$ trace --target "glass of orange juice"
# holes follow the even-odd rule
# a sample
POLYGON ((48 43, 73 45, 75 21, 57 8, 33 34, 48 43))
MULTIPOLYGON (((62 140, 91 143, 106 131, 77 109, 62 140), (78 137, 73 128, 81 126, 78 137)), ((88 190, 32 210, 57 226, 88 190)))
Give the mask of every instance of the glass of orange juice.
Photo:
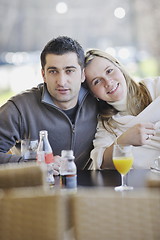
POLYGON ((112 157, 114 165, 116 169, 121 175, 121 179, 122 183, 121 186, 115 187, 116 192, 117 191, 131 190, 134 188, 130 186, 127 186, 126 181, 125 175, 129 172, 132 166, 133 162, 132 145, 115 144, 113 147, 113 153, 112 157))

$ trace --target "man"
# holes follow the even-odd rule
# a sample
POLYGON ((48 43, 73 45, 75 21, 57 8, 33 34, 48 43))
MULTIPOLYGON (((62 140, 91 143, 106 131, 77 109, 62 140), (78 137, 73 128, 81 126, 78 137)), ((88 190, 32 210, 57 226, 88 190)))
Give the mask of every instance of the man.
POLYGON ((51 145, 54 155, 60 155, 62 150, 72 149, 74 152, 76 165, 79 170, 88 167, 90 152, 92 148, 92 141, 95 134, 97 122, 97 108, 95 100, 89 93, 87 89, 81 86, 85 79, 84 72, 84 51, 78 42, 66 36, 62 36, 51 40, 44 48, 41 54, 42 75, 43 77, 44 83, 35 88, 33 88, 13 97, 5 104, 0 109, 0 163, 16 162, 25 161, 20 155, 12 155, 7 153, 13 146, 17 151, 22 139, 28 138, 32 140, 39 139, 39 130, 48 130, 49 141, 51 145))

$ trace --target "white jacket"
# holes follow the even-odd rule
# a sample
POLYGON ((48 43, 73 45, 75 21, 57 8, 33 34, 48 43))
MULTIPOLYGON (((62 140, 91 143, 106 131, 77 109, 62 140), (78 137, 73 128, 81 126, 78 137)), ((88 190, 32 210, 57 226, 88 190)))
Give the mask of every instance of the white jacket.
MULTIPOLYGON (((120 123, 123 123, 124 125, 118 123, 118 128, 114 130, 117 136, 120 136, 124 132, 130 127, 135 125, 136 123, 147 122, 149 121, 155 123, 157 128, 155 136, 152 136, 147 145, 133 147, 134 163, 132 168, 141 168, 148 169, 152 165, 154 161, 160 154, 160 97, 157 99, 158 96, 160 96, 160 77, 153 79, 145 79, 143 82, 147 87, 150 92, 153 102, 137 116, 127 115, 122 115, 121 112, 117 113, 113 118, 120 123)), ((100 120, 97 126, 97 131, 93 143, 95 148, 91 152, 91 157, 93 160, 93 169, 100 169, 102 162, 104 150, 114 143, 116 137, 113 133, 109 133, 106 129, 105 130, 100 120)))

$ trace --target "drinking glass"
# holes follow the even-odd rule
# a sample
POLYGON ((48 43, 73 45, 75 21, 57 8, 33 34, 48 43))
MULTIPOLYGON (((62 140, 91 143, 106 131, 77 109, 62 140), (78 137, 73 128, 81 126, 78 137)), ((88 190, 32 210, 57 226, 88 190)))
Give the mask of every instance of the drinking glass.
POLYGON ((22 155, 24 159, 28 159, 33 160, 31 159, 36 159, 36 156, 38 144, 38 140, 23 139, 22 141, 21 139, 21 157, 22 155))
POLYGON ((126 182, 126 178, 125 175, 129 172, 131 167, 132 167, 133 162, 132 145, 115 144, 113 147, 113 157, 112 155, 114 165, 116 169, 121 175, 121 186, 115 187, 116 192, 117 191, 131 190, 134 188, 131 186, 127 186, 126 182))

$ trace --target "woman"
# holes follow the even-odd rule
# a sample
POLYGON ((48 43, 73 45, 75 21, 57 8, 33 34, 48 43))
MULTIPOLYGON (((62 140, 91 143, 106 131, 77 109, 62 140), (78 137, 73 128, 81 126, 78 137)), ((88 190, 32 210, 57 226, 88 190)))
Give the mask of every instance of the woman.
POLYGON ((102 51, 92 49, 87 52, 85 60, 86 64, 85 72, 87 84, 94 95, 99 101, 100 113, 99 121, 94 142, 94 148, 91 153, 91 157, 94 163, 94 169, 113 168, 112 155, 113 144, 116 142, 120 144, 129 144, 133 145, 134 162, 133 167, 136 168, 150 168, 155 158, 160 155, 160 133, 158 130, 158 126, 160 118, 160 113, 159 109, 156 109, 156 115, 159 110, 158 116, 154 117, 154 112, 151 112, 155 105, 155 104, 148 105, 160 95, 160 78, 148 79, 140 82, 136 82, 132 79, 119 61, 110 55, 102 51), (145 107, 150 106, 149 114, 146 115, 148 108, 145 107))

